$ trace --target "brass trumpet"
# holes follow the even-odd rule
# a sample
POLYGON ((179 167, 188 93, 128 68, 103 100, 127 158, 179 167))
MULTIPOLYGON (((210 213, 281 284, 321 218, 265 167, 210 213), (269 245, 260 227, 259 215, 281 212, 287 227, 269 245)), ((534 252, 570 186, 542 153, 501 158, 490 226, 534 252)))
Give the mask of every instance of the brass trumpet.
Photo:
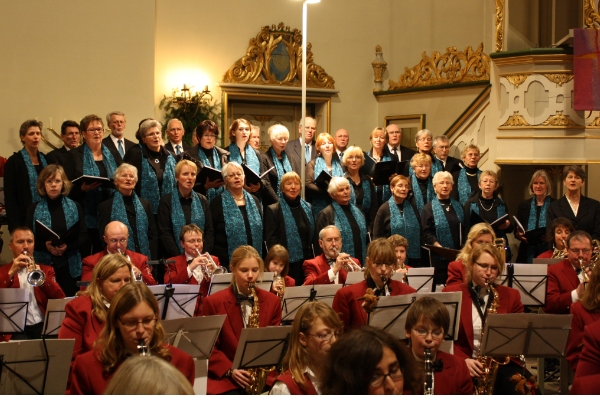
POLYGON ((46 278, 46 274, 40 269, 36 269, 35 261, 33 255, 28 253, 25 249, 22 254, 28 257, 27 267, 28 272, 27 277, 27 282, 32 286, 39 287, 45 284, 46 278))
MULTIPOLYGON (((208 252, 202 254, 197 248, 196 250, 198 256, 203 257, 204 262, 200 264, 201 271, 203 276, 203 279, 207 280, 211 280, 213 275, 222 274, 226 272, 223 267, 218 267, 208 252)), ((197 280, 199 280, 197 276, 197 280)))
MULTIPOLYGON (((363 272, 364 268, 360 266, 355 262, 354 262, 350 256, 347 257, 349 258, 347 258, 342 261, 343 263, 344 269, 348 272, 363 272)), ((340 252, 335 248, 331 249, 335 252, 335 258, 339 257, 340 252)))
POLYGON ((273 285, 275 288, 275 285, 281 286, 281 290, 276 288, 275 289, 282 302, 284 295, 286 286, 285 285, 285 279, 277 272, 274 273, 273 281, 273 285))
MULTIPOLYGON (((141 271, 137 274, 132 269, 132 273, 136 282, 141 282, 143 281, 143 277, 141 271)), ((129 255, 127 255, 125 251, 119 248, 117 250, 119 254, 120 254, 126 258, 127 260, 131 262, 129 255)))

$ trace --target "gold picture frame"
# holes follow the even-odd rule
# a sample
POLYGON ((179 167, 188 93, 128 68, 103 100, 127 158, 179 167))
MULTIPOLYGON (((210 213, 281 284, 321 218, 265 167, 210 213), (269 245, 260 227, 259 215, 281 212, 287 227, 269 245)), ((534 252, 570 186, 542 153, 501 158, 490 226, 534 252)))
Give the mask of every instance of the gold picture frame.
POLYGON ((426 127, 426 114, 409 114, 407 115, 402 115, 386 116, 384 119, 384 128, 391 124, 395 124, 402 129, 402 139, 401 144, 406 147, 416 150, 416 146, 415 137, 418 132, 426 127))

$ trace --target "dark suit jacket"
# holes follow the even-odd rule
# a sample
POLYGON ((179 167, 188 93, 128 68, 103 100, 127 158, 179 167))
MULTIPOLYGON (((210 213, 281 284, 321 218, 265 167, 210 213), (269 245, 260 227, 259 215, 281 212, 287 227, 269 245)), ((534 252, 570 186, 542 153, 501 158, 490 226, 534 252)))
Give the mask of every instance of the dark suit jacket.
POLYGON ((64 165, 64 157, 68 152, 67 148, 63 145, 63 146, 57 149, 53 150, 46 155, 46 159, 48 163, 49 164, 53 164, 64 165))
POLYGON ((451 174, 457 171, 460 171, 461 167, 462 161, 454 157, 448 156, 446 160, 446 163, 442 171, 446 171, 451 173, 451 174))
MULTIPOLYGON (((401 161, 406 161, 410 162, 412 158, 417 152, 414 150, 410 148, 400 145, 399 151, 400 153, 401 161)), ((385 149, 389 151, 391 156, 393 160, 398 161, 399 161, 397 155, 392 154, 390 150, 388 145, 386 143, 385 149)))
POLYGON ((581 230, 585 231, 591 235, 593 239, 600 240, 600 202, 582 195, 581 197, 577 216, 575 216, 565 196, 564 196, 550 204, 547 211, 546 226, 551 226, 553 220, 558 217, 564 217, 571 220, 576 230, 581 230))
MULTIPOLYGON (((165 144, 165 148, 175 156, 176 156, 176 152, 171 142, 167 140, 167 143, 165 144)), ((181 145, 182 147, 182 153, 191 149, 191 146, 190 146, 186 144, 182 141, 181 145)))
MULTIPOLYGON (((270 249, 274 244, 279 244, 287 248, 288 246, 287 234, 285 228, 283 212, 281 211, 280 202, 267 206, 264 210, 264 220, 263 224, 264 228, 264 239, 267 244, 267 248, 270 249)), ((303 245, 305 242, 308 248, 312 243, 314 232, 311 232, 310 237, 300 238, 303 245)), ((306 215, 302 209, 302 213, 305 214, 308 219, 312 218, 312 215, 306 215)), ((304 254, 305 258, 308 254, 304 254)))
MULTIPOLYGON (((100 395, 104 393, 114 373, 107 375, 104 372, 104 367, 97 357, 98 348, 77 356, 71 371, 71 395, 100 395)), ((179 349, 165 343, 168 348, 171 355, 170 363, 183 374, 193 386, 195 377, 195 368, 194 361, 191 356, 179 349)))
MULTIPOLYGON (((138 172, 138 178, 135 189, 136 193, 141 197, 141 192, 144 181, 142 175, 142 163, 146 163, 152 168, 149 170, 156 174, 161 168, 161 164, 151 163, 148 159, 148 149, 145 145, 141 147, 135 146, 129 149, 123 158, 124 162, 128 163, 136 167, 138 172)), ((166 154, 171 154, 165 149, 164 145, 160 147, 161 159, 166 154)), ((158 195, 160 198, 160 194, 163 182, 159 181, 159 191, 158 195)))
MULTIPOLYGON (((114 143, 109 134, 109 135, 101 141, 106 146, 107 146, 110 151, 115 159, 117 166, 123 163, 123 159, 114 143)), ((124 147, 124 154, 132 147, 136 145, 136 143, 129 140, 123 137, 124 147)))
MULTIPOLYGON (((227 315, 209 359, 207 394, 212 395, 223 393, 240 388, 232 379, 225 377, 226 372, 231 368, 238 345, 241 332, 244 326, 240 305, 236 305, 236 299, 232 287, 220 291, 204 299, 202 312, 202 316, 215 315, 227 315)), ((256 294, 259 300, 259 327, 279 326, 281 321, 281 306, 280 299, 272 293, 256 288, 256 294)))
POLYGON ((597 395, 600 391, 600 322, 595 322, 585 327, 583 337, 583 348, 577 368, 570 394, 578 394, 597 395))
MULTIPOLYGON (((446 286, 442 292, 462 292, 462 299, 460 323, 458 338, 455 342, 455 355, 463 359, 472 358, 474 334, 473 332, 472 299, 466 283, 458 285, 446 286)), ((499 285, 495 286, 499 296, 499 305, 497 310, 497 314, 520 313, 524 312, 524 308, 520 298, 520 293, 515 289, 499 285)))
MULTIPOLYGON (((301 163, 301 151, 304 151, 304 146, 302 146, 299 139, 295 139, 288 142, 285 149, 287 155, 291 158, 295 158, 295 163, 300 166, 301 163)), ((317 157, 317 153, 314 139, 311 144, 311 156, 310 160, 305 160, 305 164, 312 160, 313 160, 317 157)))
MULTIPOLYGON (((322 254, 312 259, 304 261, 303 266, 305 277, 304 285, 327 284, 333 283, 329 280, 328 271, 331 269, 323 253, 322 254)), ((339 272, 339 284, 345 284, 347 273, 345 269, 341 269, 339 272)), ((361 264, 357 259, 353 258, 351 259, 359 265, 361 264)))
MULTIPOLYGON (((46 281, 44 285, 36 287, 34 287, 34 294, 39 308, 43 316, 45 316, 47 307, 48 299, 62 299, 66 296, 56 281, 54 269, 50 266, 42 265, 38 264, 40 268, 46 275, 46 281)), ((5 288, 20 288, 20 282, 16 273, 13 277, 9 277, 9 271, 12 266, 12 262, 0 267, 0 289, 5 288)))
MULTIPOLYGON (((270 149, 263 154, 262 161, 265 165, 261 166, 261 171, 266 171, 275 166, 274 164, 270 149)), ((279 181, 276 169, 275 168, 269 172, 266 177, 269 181, 272 188, 276 193, 279 187, 279 181)), ((289 156, 284 150, 284 152, 288 155, 288 159, 293 172, 295 172, 299 175, 301 175, 300 162, 299 158, 289 156)))
POLYGON ((600 313, 596 312, 590 312, 584 308, 581 302, 575 302, 570 308, 570 313, 573 317, 571 324, 571 330, 569 336, 566 357, 572 370, 576 372, 582 349, 583 342, 584 328, 599 320, 600 322, 600 313))
MULTIPOLYGON (((200 150, 199 145, 195 145, 188 150, 183 153, 191 157, 195 161, 199 168, 198 173, 199 174, 201 168, 204 166, 198 154, 200 150)), ((219 147, 215 146, 217 152, 222 166, 223 166, 228 162, 228 158, 229 152, 219 147)), ((207 192, 204 186, 205 182, 201 182, 197 180, 195 185, 194 190, 206 196, 207 192)), ((209 167, 213 167, 210 164, 209 167)))
POLYGON ((551 314, 568 314, 572 303, 571 292, 576 289, 580 282, 578 277, 574 269, 571 265, 568 258, 558 263, 548 266, 548 277, 545 312, 551 314))
POLYGON ((92 312, 92 304, 90 296, 84 295, 75 298, 67 304, 65 308, 66 316, 62 323, 58 336, 59 339, 76 339, 71 362, 73 364, 77 355, 85 353, 93 349, 94 343, 105 324, 105 321, 100 321, 96 315, 92 312))
MULTIPOLYGON (((152 275, 152 269, 147 263, 148 259, 145 255, 128 250, 125 251, 132 264, 142 272, 142 281, 148 285, 156 285, 157 283, 152 275)), ((96 253, 84 258, 82 261, 82 274, 81 281, 91 281, 92 279, 94 268, 101 258, 108 254, 105 248, 103 251, 96 253)))
MULTIPOLYGON (((335 294, 332 307, 344 324, 344 332, 348 332, 352 329, 356 329, 367 325, 367 315, 362 306, 363 300, 358 300, 358 298, 364 296, 369 286, 366 280, 344 287, 335 294)), ((392 296, 404 295, 417 292, 414 288, 395 280, 390 280, 389 285, 392 296)))

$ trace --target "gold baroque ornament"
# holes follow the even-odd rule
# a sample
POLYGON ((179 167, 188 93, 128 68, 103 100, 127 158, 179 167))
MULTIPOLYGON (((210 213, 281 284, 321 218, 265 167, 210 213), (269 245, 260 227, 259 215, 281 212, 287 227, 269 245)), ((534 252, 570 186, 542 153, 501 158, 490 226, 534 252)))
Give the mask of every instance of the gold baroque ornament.
POLYGON ((600 116, 598 117, 596 117, 590 124, 585 127, 589 128, 600 128, 600 116))
POLYGON ((557 84, 560 88, 564 84, 572 80, 574 76, 572 75, 574 74, 567 74, 556 73, 552 74, 541 74, 544 76, 552 82, 557 84))
POLYGON ((490 79, 490 58, 487 54, 483 53, 483 44, 482 42, 474 52, 471 46, 466 47, 464 52, 457 51, 456 47, 448 47, 443 55, 434 50, 431 57, 427 56, 426 52, 423 53, 421 62, 411 69, 405 68, 404 74, 399 77, 398 82, 389 81, 389 90, 431 86, 435 85, 450 84, 464 82, 487 81, 490 79))
POLYGON ((530 74, 517 74, 513 75, 506 75, 505 77, 515 88, 515 89, 519 87, 527 78, 530 74))
POLYGON ((542 123, 543 126, 555 126, 559 127, 572 126, 578 126, 578 124, 573 121, 568 115, 563 115, 563 111, 557 111, 557 114, 550 116, 547 120, 542 123))
POLYGON ((530 125, 524 118, 524 117, 519 114, 519 111, 514 111, 514 114, 508 118, 506 122, 500 126, 507 126, 511 127, 522 126, 530 126, 530 125))
MULTIPOLYGON (((264 26, 255 38, 251 39, 245 56, 236 61, 223 76, 223 82, 266 85, 301 86, 302 82, 302 35, 298 29, 291 29, 282 22, 278 25, 264 26)), ((313 63, 312 45, 307 43, 307 87, 334 89, 334 79, 326 73, 322 67, 313 63)))
POLYGON ((590 29, 597 29, 595 23, 600 24, 600 16, 597 11, 596 7, 595 0, 584 0, 584 27, 590 29))
POLYGON ((496 44, 495 51, 498 52, 503 51, 504 37, 504 22, 505 4, 505 0, 495 0, 496 9, 495 10, 496 15, 495 16, 495 30, 496 28, 495 37, 496 44))

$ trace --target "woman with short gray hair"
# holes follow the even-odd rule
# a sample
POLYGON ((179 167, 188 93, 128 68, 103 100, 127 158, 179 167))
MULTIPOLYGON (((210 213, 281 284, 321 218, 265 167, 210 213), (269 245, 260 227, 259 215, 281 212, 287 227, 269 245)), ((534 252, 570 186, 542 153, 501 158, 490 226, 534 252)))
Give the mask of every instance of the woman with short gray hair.
POLYGON ((271 186, 280 199, 281 197, 280 182, 284 174, 291 172, 296 172, 299 176, 301 172, 300 166, 298 158, 288 156, 285 149, 289 139, 289 132, 287 128, 280 124, 275 124, 268 128, 268 134, 271 145, 269 149, 264 154, 263 161, 265 164, 264 169, 267 170, 271 169, 267 176, 271 186))

